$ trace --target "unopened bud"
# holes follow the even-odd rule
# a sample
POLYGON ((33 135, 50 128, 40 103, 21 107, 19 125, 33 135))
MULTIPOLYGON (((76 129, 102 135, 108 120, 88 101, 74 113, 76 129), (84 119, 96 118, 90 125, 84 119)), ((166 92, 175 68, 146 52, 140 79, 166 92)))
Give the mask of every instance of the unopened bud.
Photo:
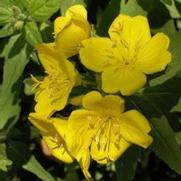
POLYGON ((15 22, 17 23, 14 24, 14 28, 17 30, 21 30, 22 29, 24 25, 24 21, 19 20, 15 22))
POLYGON ((11 9, 12 9, 14 18, 16 18, 20 15, 18 14, 21 14, 21 9, 18 7, 14 5, 13 5, 11 9))

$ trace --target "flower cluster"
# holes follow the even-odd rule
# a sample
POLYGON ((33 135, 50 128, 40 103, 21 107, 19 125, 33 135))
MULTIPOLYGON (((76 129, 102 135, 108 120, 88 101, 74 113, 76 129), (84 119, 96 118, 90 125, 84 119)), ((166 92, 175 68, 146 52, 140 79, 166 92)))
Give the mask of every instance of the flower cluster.
POLYGON ((90 178, 89 168, 91 160, 94 160, 101 164, 105 164, 109 162, 118 159, 133 143, 146 149, 152 142, 152 137, 148 134, 151 129, 148 120, 138 111, 134 109, 125 111, 125 102, 120 93, 124 96, 128 96, 133 94, 145 85, 146 81, 146 74, 152 74, 164 70, 166 66, 171 60, 171 55, 168 51, 169 39, 164 33, 158 33, 152 37, 147 19, 142 16, 130 17, 126 15, 119 15, 113 22, 109 29, 109 37, 91 37, 91 27, 87 19, 87 13, 84 7, 80 5, 74 5, 68 9, 65 15, 57 18, 54 23, 54 42, 37 46, 37 54, 45 70, 46 75, 43 80, 39 80, 32 76, 34 83, 33 87, 36 91, 35 96, 35 112, 29 114, 29 119, 33 125, 39 129, 43 140, 51 151, 51 155, 60 160, 69 163, 77 160, 81 167, 86 178, 90 178), (78 72, 69 57, 79 54, 81 64, 94 73, 100 78, 101 85, 101 89, 98 87, 84 95, 78 97, 78 104, 68 117, 54 117, 54 113, 64 109, 66 105, 70 103, 70 94, 75 86, 79 86, 83 84, 81 72, 78 72))

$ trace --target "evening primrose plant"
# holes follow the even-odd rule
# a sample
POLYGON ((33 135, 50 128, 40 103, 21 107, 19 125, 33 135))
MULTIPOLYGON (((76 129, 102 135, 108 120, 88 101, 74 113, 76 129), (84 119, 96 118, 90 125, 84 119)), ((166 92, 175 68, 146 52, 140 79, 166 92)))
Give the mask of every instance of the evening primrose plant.
MULTIPOLYGON (((64 162, 69 163, 75 159, 80 165, 84 174, 87 179, 91 177, 89 170, 91 160, 95 160, 98 164, 105 164, 116 161, 132 144, 137 145, 146 149, 152 144, 153 139, 149 134, 151 127, 146 117, 138 110, 133 109, 125 111, 125 100, 119 93, 128 96, 134 94, 144 86, 146 82, 146 74, 152 74, 164 70, 171 60, 171 54, 168 50, 169 44, 169 37, 163 33, 158 33, 152 37, 151 36, 149 25, 146 17, 140 16, 131 17, 126 15, 120 15, 114 20, 109 29, 110 38, 104 37, 90 37, 90 26, 87 20, 87 13, 84 7, 80 5, 75 5, 68 9, 65 15, 57 18, 54 23, 54 42, 41 44, 37 46, 37 53, 47 75, 42 81, 33 77, 35 90, 35 101, 37 102, 35 106, 35 113, 29 114, 29 120, 40 130, 43 139, 51 151, 52 156, 64 162), (81 60, 76 60, 76 64, 81 64, 89 70, 93 70, 98 78, 101 74, 101 90, 98 85, 96 90, 92 91, 80 97, 79 106, 72 111, 69 116, 62 119, 52 114, 64 109, 68 102, 73 87, 77 87, 76 83, 81 74, 74 65, 68 58, 79 54, 81 60)), ((81 85, 81 79, 78 84, 81 85)))
POLYGON ((181 21, 180 0, 99 0, 95 1, 89 0, 0 0, 0 150, 0 180, 12 180, 55 181, 83 181, 87 180, 104 181, 176 180, 180 180, 181 168, 181 128, 180 124, 181 102, 181 21))

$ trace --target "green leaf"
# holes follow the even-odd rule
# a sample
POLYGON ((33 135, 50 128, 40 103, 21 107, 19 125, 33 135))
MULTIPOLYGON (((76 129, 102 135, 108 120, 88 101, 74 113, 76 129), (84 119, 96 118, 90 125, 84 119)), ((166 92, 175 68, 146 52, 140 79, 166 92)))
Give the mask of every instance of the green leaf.
POLYGON ((179 132, 178 132, 175 134, 178 144, 181 145, 181 131, 179 132))
POLYGON ((64 16, 66 12, 69 7, 76 4, 81 4, 85 6, 84 0, 63 0, 61 3, 60 8, 62 16, 63 14, 64 16))
POLYGON ((23 165, 23 167, 24 169, 29 171, 33 173, 38 177, 44 181, 55 181, 54 179, 49 172, 46 171, 37 160, 34 156, 31 156, 27 163, 23 165))
POLYGON ((170 64, 168 66, 164 74, 156 78, 151 80, 150 83, 151 86, 155 86, 161 84, 166 81, 170 79, 176 75, 181 69, 181 58, 180 54, 181 46, 181 31, 178 31, 170 37, 170 44, 171 42, 170 48, 169 48, 172 55, 172 60, 170 64))
POLYGON ((24 91, 26 95, 33 95, 34 93, 35 92, 31 89, 34 88, 32 86, 33 82, 32 82, 31 78, 28 78, 23 81, 23 82, 25 86, 24 87, 24 91))
POLYGON ((127 3, 127 0, 122 0, 121 3, 120 13, 125 14, 132 16, 141 15, 146 15, 147 13, 139 4, 137 0, 129 0, 127 3))
POLYGON ((133 146, 131 147, 122 155, 121 156, 117 161, 116 164, 116 170, 117 180, 120 181, 118 180, 122 181, 120 180, 127 181, 132 181, 134 177, 137 164, 137 161, 140 153, 140 149, 137 147, 133 146))
POLYGON ((40 27, 40 31, 42 36, 43 42, 46 43, 53 42, 54 40, 53 35, 52 37, 53 33, 53 28, 52 24, 43 22, 44 23, 41 23, 40 27))
POLYGON ((20 167, 27 162, 30 156, 30 152, 26 144, 22 142, 18 141, 14 141, 10 140, 9 142, 8 140, 7 148, 7 152, 8 158, 12 160, 16 167, 20 167))
POLYGON ((171 111, 174 112, 181 112, 181 99, 180 97, 178 104, 173 107, 171 111))
POLYGON ((174 170, 178 173, 181 173, 181 151, 175 137, 175 134, 168 121, 173 124, 178 120, 178 116, 175 114, 168 113, 172 107, 177 101, 180 95, 181 89, 179 85, 180 79, 173 79, 159 86, 154 87, 145 89, 145 91, 141 93, 135 95, 128 99, 134 107, 138 109, 147 117, 150 122, 152 129, 151 133, 154 140, 152 146, 153 150, 159 158, 169 165, 170 168, 174 170))
POLYGON ((29 15, 36 19, 38 21, 45 21, 49 19, 53 14, 54 13, 60 8, 60 4, 62 0, 37 0, 39 1, 35 0, 30 0, 30 4, 28 9, 29 15))
POLYGON ((3 27, 2 28, 1 30, 0 28, 0 38, 2 38, 12 35, 14 33, 14 29, 12 24, 9 23, 7 24, 3 27))
POLYGON ((99 23, 97 30, 97 32, 98 34, 104 36, 102 35, 106 35, 108 34, 108 30, 111 24, 116 17, 119 13, 120 9, 120 1, 116 0, 111 0, 109 4, 105 10, 102 15, 101 20, 99 23))
POLYGON ((13 12, 11 8, 10 8, 5 4, 1 5, 3 6, 0 5, 0 25, 3 25, 10 22, 12 17, 13 17, 13 12))
POLYGON ((6 152, 6 148, 5 144, 0 144, 0 170, 7 171, 7 167, 11 165, 12 163, 12 161, 7 158, 6 152))
POLYGON ((172 0, 162 0, 163 2, 169 5, 172 5, 172 0))
POLYGON ((25 26, 25 30, 26 36, 25 34, 27 42, 34 47, 38 44, 42 43, 42 38, 38 27, 36 23, 34 22, 28 22, 25 26))
POLYGON ((0 129, 2 129, 6 124, 8 127, 8 129, 15 124, 15 123, 18 119, 20 110, 19 101, 20 101, 19 96, 22 84, 21 77, 25 67, 29 60, 29 56, 31 51, 25 42, 23 37, 20 35, 15 35, 10 38, 8 43, 5 48, 4 52, 5 61, 3 69, 3 82, 1 86, 0 97, 0 129))
POLYGON ((174 0, 169 0, 172 2, 169 4, 162 0, 161 2, 164 4, 169 11, 171 17, 174 18, 180 18, 181 16, 175 5, 175 4, 174 0))
POLYGON ((31 0, 13 0, 11 3, 17 6, 22 10, 26 11, 26 8, 27 10, 30 4, 31 0))
POLYGON ((174 36, 174 35, 176 32, 175 23, 173 19, 172 19, 168 21, 160 28, 154 29, 152 29, 153 34, 154 33, 155 34, 160 32, 164 33, 170 37, 174 36))

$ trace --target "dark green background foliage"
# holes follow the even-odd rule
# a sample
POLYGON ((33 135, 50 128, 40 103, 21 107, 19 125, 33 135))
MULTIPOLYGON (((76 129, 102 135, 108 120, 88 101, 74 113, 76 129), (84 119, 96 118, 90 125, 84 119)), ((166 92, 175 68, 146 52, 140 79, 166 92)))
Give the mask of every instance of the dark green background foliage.
MULTIPOLYGON (((180 148, 181 142, 181 42, 181 0, 1 0, 0 3, 0 180, 7 181, 25 180, 30 181, 42 180, 47 181, 76 181, 84 179, 78 164, 65 165, 44 155, 41 150, 39 132, 28 122, 27 117, 29 112, 33 111, 34 102, 31 87, 30 73, 36 76, 42 76, 44 73, 35 53, 34 49, 36 45, 42 42, 49 42, 53 41, 52 37, 53 29, 53 22, 56 17, 64 14, 68 7, 74 4, 82 4, 87 7, 89 21, 93 24, 94 32, 102 36, 106 36, 109 26, 115 17, 120 13, 131 15, 144 15, 148 17, 152 33, 160 32, 161 31, 167 34, 170 38, 171 43, 170 50, 172 54, 172 62, 164 72, 148 77, 148 82, 145 88, 130 97, 126 97, 127 109, 131 108, 135 108, 141 111, 150 121, 152 129, 151 135, 155 138, 152 146, 145 151, 133 145, 115 164, 111 163, 105 166, 98 165, 92 161, 90 170, 94 180, 142 181, 161 180, 168 181, 177 180, 181 180, 181 152, 180 148)), ((92 88, 84 87, 78 87, 73 90, 72 96, 85 93, 94 88, 94 83, 92 88)), ((82 67, 77 67, 84 73, 85 77, 88 81, 95 81, 91 72, 85 72, 82 67)), ((72 108, 68 106, 61 114, 68 115, 72 108)))

